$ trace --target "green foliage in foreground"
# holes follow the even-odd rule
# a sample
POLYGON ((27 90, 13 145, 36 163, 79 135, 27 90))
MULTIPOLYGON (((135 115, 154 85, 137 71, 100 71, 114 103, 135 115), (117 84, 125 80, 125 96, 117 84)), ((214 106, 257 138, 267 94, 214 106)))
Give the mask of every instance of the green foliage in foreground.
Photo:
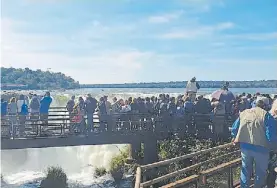
POLYGON ((124 172, 125 164, 127 160, 128 156, 128 147, 126 147, 122 150, 120 150, 120 153, 112 158, 110 163, 110 167, 109 171, 115 180, 116 181, 118 181, 122 179, 124 172))
MULTIPOLYGON (((51 72, 49 71, 45 71, 37 70, 35 71, 28 68, 22 69, 9 68, 5 68, 1 67, 1 84, 18 84, 26 85, 27 86, 21 89, 70 89, 79 88, 79 83, 77 82, 73 79, 60 72, 56 73, 51 72)), ((3 87, 3 85, 2 85, 3 89, 13 89, 15 88, 3 87)), ((17 86, 12 86, 15 87, 17 86)))
POLYGON ((99 167, 95 169, 95 175, 96 177, 100 177, 106 175, 107 173, 106 169, 103 167, 99 167))
POLYGON ((125 147, 119 154, 114 156, 111 160, 110 165, 110 171, 114 171, 119 169, 123 167, 124 167, 125 162, 127 161, 128 155, 128 147, 125 147))
POLYGON ((47 174, 44 180, 42 180, 40 188, 53 188, 55 187, 60 188, 66 188, 68 187, 67 182, 67 176, 65 172, 64 172, 62 168, 58 167, 49 167, 47 170, 47 174))

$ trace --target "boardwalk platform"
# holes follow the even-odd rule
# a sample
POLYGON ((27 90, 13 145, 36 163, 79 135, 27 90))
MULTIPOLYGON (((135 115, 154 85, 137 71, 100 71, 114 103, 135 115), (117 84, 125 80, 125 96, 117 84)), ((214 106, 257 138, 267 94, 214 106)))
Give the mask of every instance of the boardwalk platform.
POLYGON ((56 147, 88 145, 113 144, 131 144, 135 142, 143 142, 149 138, 153 138, 153 140, 161 140, 173 135, 177 135, 181 136, 188 135, 192 135, 201 138, 217 139, 219 136, 226 137, 230 136, 228 129, 232 123, 227 118, 225 122, 225 116, 215 116, 199 114, 188 115, 178 119, 174 117, 160 117, 155 115, 143 114, 115 114, 107 116, 99 116, 95 113, 93 120, 93 127, 92 132, 87 130, 86 122, 87 120, 85 115, 84 118, 84 122, 80 124, 72 122, 72 115, 68 114, 64 107, 57 107, 55 108, 51 108, 48 116, 47 123, 38 114, 38 117, 33 117, 27 116, 23 126, 23 135, 19 134, 22 127, 20 123, 20 117, 16 116, 16 117, 7 116, 1 119, 1 149, 16 149, 33 148, 56 147), (219 124, 225 132, 225 135, 218 135, 215 131, 219 124), (17 130, 12 134, 11 128, 13 123, 11 118, 18 118, 14 127, 17 130))

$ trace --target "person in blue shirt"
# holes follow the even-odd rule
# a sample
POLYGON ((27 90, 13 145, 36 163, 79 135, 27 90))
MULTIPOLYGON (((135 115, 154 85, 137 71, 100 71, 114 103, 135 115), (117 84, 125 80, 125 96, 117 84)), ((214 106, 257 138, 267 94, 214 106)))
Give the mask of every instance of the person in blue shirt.
POLYGON ((189 97, 185 97, 187 98, 184 98, 184 111, 187 113, 194 113, 195 111, 195 105, 194 104, 189 97))
POLYGON ((40 118, 43 123, 44 121, 45 126, 49 125, 48 124, 48 115, 50 106, 52 102, 52 99, 50 95, 50 92, 46 92, 45 96, 41 99, 40 104, 40 118))
POLYGON ((7 108, 8 104, 6 100, 5 102, 4 99, 1 99, 1 117, 5 117, 3 116, 7 115, 7 108))
POLYGON ((276 122, 271 114, 264 110, 266 106, 264 100, 257 100, 256 103, 256 108, 248 109, 242 112, 237 120, 233 124, 231 133, 235 144, 240 143, 242 161, 241 176, 241 188, 248 188, 250 185, 250 178, 253 171, 253 163, 255 160, 255 183, 254 187, 260 188, 264 186, 266 182, 266 178, 269 161, 269 154, 271 150, 276 150, 277 144, 277 137, 276 122))

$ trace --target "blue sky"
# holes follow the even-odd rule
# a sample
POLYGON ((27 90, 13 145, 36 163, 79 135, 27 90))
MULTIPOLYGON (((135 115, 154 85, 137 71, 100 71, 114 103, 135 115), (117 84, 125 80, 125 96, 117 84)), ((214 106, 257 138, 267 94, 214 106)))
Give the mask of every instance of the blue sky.
POLYGON ((155 0, 1 0, 1 35, 2 50, 1 64, 5 67, 27 67, 45 70, 50 67, 52 71, 64 72, 82 83, 112 83, 166 81, 180 81, 189 79, 194 76, 199 80, 246 80, 277 79, 277 0, 155 0))

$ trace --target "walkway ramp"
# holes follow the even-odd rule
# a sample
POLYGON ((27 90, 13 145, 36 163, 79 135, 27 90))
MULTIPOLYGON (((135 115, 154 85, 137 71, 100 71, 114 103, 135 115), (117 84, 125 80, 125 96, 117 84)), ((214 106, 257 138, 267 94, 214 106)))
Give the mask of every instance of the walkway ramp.
POLYGON ((230 143, 216 147, 203 150, 178 157, 170 159, 147 165, 144 165, 137 168, 135 188, 154 187, 170 188, 174 187, 222 187, 231 188, 239 186, 239 169, 241 162, 240 155, 240 151, 237 147, 230 143), (177 165, 177 166, 174 170, 170 167, 177 165), (187 164, 189 165, 182 165, 187 164))

